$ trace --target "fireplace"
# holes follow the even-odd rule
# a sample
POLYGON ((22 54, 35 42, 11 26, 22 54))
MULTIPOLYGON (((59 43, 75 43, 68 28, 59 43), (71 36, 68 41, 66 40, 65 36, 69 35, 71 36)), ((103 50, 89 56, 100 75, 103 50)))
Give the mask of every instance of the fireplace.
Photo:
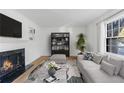
POLYGON ((11 82, 15 79, 21 74, 25 71, 25 49, 19 49, 17 50, 8 51, 4 52, 0 52, 0 82, 5 83, 3 82, 7 83, 11 82))

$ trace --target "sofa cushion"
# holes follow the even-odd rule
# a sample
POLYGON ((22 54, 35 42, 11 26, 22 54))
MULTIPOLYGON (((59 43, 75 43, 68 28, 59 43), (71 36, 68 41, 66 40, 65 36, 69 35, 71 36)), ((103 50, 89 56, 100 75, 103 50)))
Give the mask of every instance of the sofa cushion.
POLYGON ((112 76, 115 72, 115 66, 112 64, 105 62, 107 61, 102 61, 100 68, 100 69, 104 71, 108 74, 112 76))
POLYGON ((84 73, 86 74, 84 74, 87 79, 89 83, 124 83, 124 79, 119 76, 111 76, 107 74, 105 74, 107 73, 102 70, 99 69, 101 68, 97 66, 96 68, 86 68, 88 69, 84 68, 84 73))
POLYGON ((65 64, 66 62, 66 56, 63 54, 55 54, 50 57, 50 61, 55 61, 57 65, 58 64, 65 64))
POLYGON ((124 83, 124 79, 119 76, 111 76, 107 74, 105 74, 107 73, 102 70, 100 70, 100 65, 97 64, 91 61, 81 60, 83 61, 78 61, 78 64, 77 62, 80 71, 81 71, 82 74, 85 81, 89 83, 124 83))
POLYGON ((97 68, 95 67, 100 65, 98 65, 92 61, 87 60, 84 60, 80 61, 80 62, 84 69, 85 68, 97 68))
POLYGON ((100 55, 96 53, 93 53, 93 60, 96 64, 100 64, 102 60, 103 57, 100 55))
POLYGON ((119 72, 121 68, 122 64, 122 62, 123 60, 115 56, 110 56, 108 63, 113 64, 114 65, 116 69, 115 68, 115 73, 113 74, 118 75, 119 72))
POLYGON ((119 75, 124 78, 124 62, 120 70, 119 75))

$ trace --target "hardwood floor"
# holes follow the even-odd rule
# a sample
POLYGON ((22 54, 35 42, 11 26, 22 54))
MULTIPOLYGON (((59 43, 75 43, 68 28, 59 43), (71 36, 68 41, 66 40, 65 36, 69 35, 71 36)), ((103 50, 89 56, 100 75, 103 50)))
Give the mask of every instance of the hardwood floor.
POLYGON ((31 72, 36 68, 37 68, 38 65, 40 65, 48 59, 48 57, 47 56, 43 56, 39 58, 30 64, 34 65, 26 71, 20 76, 11 83, 22 83, 26 80, 27 80, 31 72))
POLYGON ((78 58, 75 56, 71 56, 66 58, 68 59, 66 60, 76 60, 78 58))
MULTIPOLYGON (((39 58, 31 63, 32 65, 32 67, 31 67, 21 75, 11 83, 22 83, 26 80, 27 80, 32 71, 37 68, 37 67, 43 63, 47 60, 48 60, 49 57, 47 56, 43 56, 39 58)), ((76 60, 76 57, 74 56, 69 56, 71 57, 67 57, 67 60, 76 60)))

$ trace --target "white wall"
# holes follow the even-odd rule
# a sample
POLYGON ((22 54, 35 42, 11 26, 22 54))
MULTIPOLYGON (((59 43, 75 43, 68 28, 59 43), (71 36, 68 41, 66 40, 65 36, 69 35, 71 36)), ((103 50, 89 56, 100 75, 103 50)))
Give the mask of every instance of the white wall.
POLYGON ((98 52, 105 52, 105 45, 104 47, 105 41, 105 34, 104 23, 96 24, 98 23, 94 22, 90 24, 86 27, 87 34, 86 32, 87 40, 87 48, 86 46, 87 50, 87 51, 98 52))
POLYGON ((87 46, 86 47, 87 51, 92 51, 93 52, 97 51, 97 27, 95 23, 94 22, 92 23, 87 26, 86 27, 86 32, 87 42, 87 46))
POLYGON ((21 22, 22 22, 22 31, 23 37, 22 39, 10 38, 0 37, 0 52, 5 51, 12 50, 16 49, 25 48, 25 56, 26 60, 25 58, 26 64, 32 63, 31 62, 36 59, 42 55, 43 55, 42 50, 43 52, 42 43, 42 38, 39 33, 40 33, 41 29, 35 24, 30 20, 19 13, 17 11, 13 10, 0 10, 0 13, 2 13, 21 22), (35 40, 29 41, 28 38, 29 27, 32 27, 36 29, 35 40))
POLYGON ((43 43, 44 49, 43 54, 46 55, 50 55, 50 36, 52 32, 70 32, 70 55, 73 56, 77 55, 79 52, 76 48, 76 42, 78 38, 77 37, 78 34, 83 33, 85 34, 85 27, 63 27, 59 28, 42 28, 41 34, 44 34, 42 35, 43 39, 43 43))

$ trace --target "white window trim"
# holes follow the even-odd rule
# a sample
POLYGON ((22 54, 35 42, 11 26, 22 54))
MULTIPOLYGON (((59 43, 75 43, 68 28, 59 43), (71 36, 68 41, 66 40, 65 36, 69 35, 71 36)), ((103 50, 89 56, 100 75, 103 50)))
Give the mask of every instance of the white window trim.
POLYGON ((118 14, 110 18, 105 21, 100 23, 101 24, 100 29, 100 44, 99 42, 100 46, 100 52, 109 53, 111 52, 107 52, 106 47, 106 38, 108 38, 107 35, 107 27, 106 29, 107 24, 122 18, 124 18, 124 11, 122 12, 121 12, 118 14))

